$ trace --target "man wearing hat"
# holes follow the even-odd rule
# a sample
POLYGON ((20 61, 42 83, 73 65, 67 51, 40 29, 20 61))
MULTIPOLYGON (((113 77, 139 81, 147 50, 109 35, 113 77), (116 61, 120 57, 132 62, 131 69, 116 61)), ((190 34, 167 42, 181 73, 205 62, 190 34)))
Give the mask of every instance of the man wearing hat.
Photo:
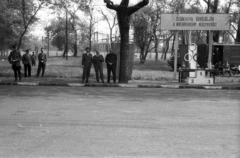
POLYGON ((44 48, 41 48, 41 52, 38 56, 38 61, 39 61, 37 73, 37 78, 39 77, 41 70, 42 72, 42 77, 44 77, 45 70, 46 66, 47 58, 45 51, 44 53, 44 48))
POLYGON ((23 56, 22 61, 24 65, 24 77, 31 77, 31 68, 32 64, 31 55, 29 54, 29 50, 27 49, 25 54, 23 56))
POLYGON ((88 78, 89 80, 90 73, 92 62, 92 54, 90 52, 90 48, 88 47, 86 47, 86 53, 83 54, 82 58, 83 74, 82 79, 82 83, 84 83, 86 79, 86 83, 88 83, 88 78))
POLYGON ((21 54, 18 50, 17 52, 17 48, 15 44, 12 48, 13 49, 10 53, 8 57, 8 60, 11 65, 12 63, 12 68, 14 72, 15 81, 17 81, 18 77, 20 82, 21 80, 21 62, 20 62, 22 58, 21 54))
POLYGON ((103 57, 99 52, 100 51, 96 50, 96 55, 93 56, 93 62, 95 70, 96 75, 96 79, 99 84, 99 75, 100 73, 100 77, 103 84, 104 83, 103 68, 102 63, 104 62, 104 58, 103 57))

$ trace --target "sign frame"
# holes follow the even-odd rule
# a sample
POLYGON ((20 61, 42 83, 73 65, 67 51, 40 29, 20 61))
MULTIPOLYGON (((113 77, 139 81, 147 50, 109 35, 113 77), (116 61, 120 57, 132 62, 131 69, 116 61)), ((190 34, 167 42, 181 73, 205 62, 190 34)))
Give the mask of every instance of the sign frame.
POLYGON ((196 30, 215 31, 226 31, 230 30, 230 22, 231 14, 223 14, 225 13, 219 14, 204 13, 196 14, 184 13, 174 14, 169 13, 165 14, 161 14, 161 22, 160 29, 163 30, 196 30))

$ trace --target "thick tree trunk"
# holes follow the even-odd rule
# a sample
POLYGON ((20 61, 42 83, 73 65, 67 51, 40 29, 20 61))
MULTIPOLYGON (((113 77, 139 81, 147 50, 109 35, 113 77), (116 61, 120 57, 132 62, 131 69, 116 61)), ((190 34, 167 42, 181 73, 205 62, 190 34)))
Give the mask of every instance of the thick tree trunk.
POLYGON ((128 65, 129 51, 128 46, 129 48, 129 30, 130 26, 129 21, 129 17, 127 13, 127 7, 126 10, 123 9, 119 12, 118 13, 119 26, 121 38, 120 53, 120 64, 119 79, 119 83, 128 83, 128 65))

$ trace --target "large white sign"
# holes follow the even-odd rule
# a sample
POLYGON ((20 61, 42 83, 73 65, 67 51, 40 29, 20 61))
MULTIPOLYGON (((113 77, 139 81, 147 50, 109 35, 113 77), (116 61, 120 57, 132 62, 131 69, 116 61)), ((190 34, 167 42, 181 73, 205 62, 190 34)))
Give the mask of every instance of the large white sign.
POLYGON ((164 30, 229 30, 230 28, 230 14, 161 14, 161 29, 164 30))

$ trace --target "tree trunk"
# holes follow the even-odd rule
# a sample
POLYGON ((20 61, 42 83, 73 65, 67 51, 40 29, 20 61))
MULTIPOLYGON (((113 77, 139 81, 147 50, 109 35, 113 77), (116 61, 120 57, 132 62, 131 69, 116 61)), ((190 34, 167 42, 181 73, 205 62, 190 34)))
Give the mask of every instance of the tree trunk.
POLYGON ((77 50, 77 31, 75 25, 75 17, 73 17, 73 24, 74 36, 75 40, 74 38, 74 52, 73 56, 76 57, 78 53, 77 50))
POLYGON ((23 37, 25 34, 27 30, 26 29, 21 33, 17 47, 17 50, 19 50, 21 46, 23 37))
POLYGON ((154 47, 155 51, 155 62, 158 62, 158 42, 155 43, 155 49, 154 47))
POLYGON ((127 13, 127 8, 125 8, 118 12, 119 27, 120 31, 121 38, 120 53, 120 64, 119 79, 119 83, 128 83, 128 68, 129 48, 128 50, 129 44, 129 27, 130 29, 129 18, 130 18, 127 13))
POLYGON ((144 64, 146 59, 144 53, 144 48, 141 48, 140 57, 140 64, 144 64))
POLYGON ((236 44, 240 44, 240 16, 238 20, 238 25, 237 34, 235 42, 236 44))
POLYGON ((77 57, 78 52, 77 49, 77 31, 75 29, 74 34, 75 32, 75 36, 74 49, 74 57, 77 57))

